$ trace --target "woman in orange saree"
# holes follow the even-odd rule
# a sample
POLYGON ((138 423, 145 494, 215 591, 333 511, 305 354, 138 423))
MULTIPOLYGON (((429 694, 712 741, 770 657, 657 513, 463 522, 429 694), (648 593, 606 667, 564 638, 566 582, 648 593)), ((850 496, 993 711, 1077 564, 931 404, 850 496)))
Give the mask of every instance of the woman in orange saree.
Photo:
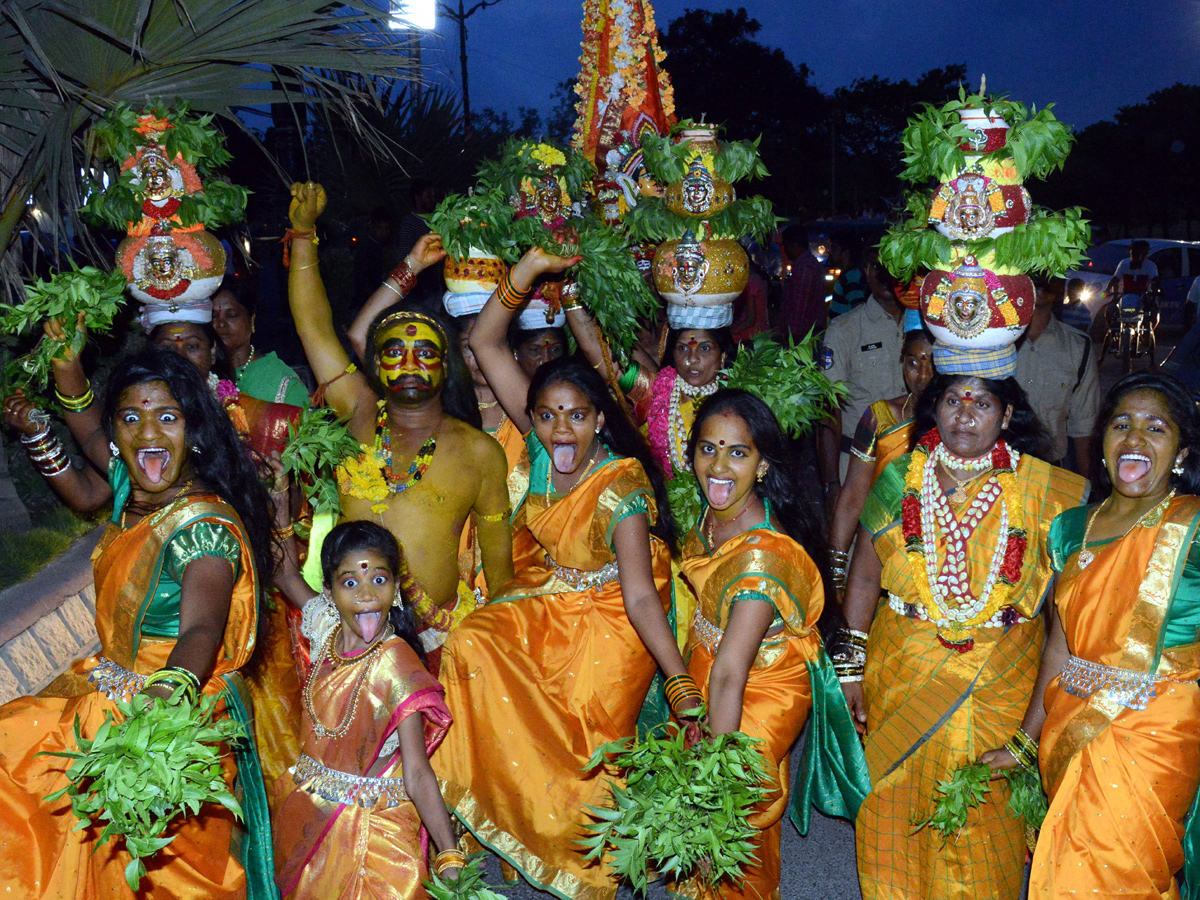
POLYGON ((603 772, 582 769, 598 744, 631 736, 657 664, 670 675, 687 675, 665 613, 669 595, 669 546, 673 524, 663 502, 661 475, 647 472, 648 450, 593 369, 565 359, 544 365, 534 376, 529 392, 534 434, 529 437, 530 485, 523 510, 525 524, 513 543, 530 563, 461 624, 445 645, 441 673, 454 726, 432 761, 449 807, 475 837, 541 889, 566 900, 610 900, 618 887, 604 866, 585 860, 576 840, 585 836, 586 805, 601 805, 608 791, 603 772))
MULTIPOLYGON (((324 592, 320 597, 304 596, 304 617, 314 642, 314 662, 305 686, 305 720, 302 755, 276 786, 282 797, 275 833, 280 894, 292 899, 336 897, 343 900, 386 896, 411 900, 427 897, 422 882, 427 876, 425 826, 442 852, 434 866, 439 875, 461 868, 462 858, 454 848, 454 833, 427 758, 443 739, 450 721, 439 684, 420 659, 415 616, 399 593, 400 550, 392 534, 374 522, 350 521, 333 528, 321 547, 324 592)), ((290 594, 306 586, 290 573, 284 580, 290 594)))
POLYGON ((1043 900, 1080 895, 1117 896, 1155 900, 1181 896, 1173 875, 1184 869, 1188 897, 1197 897, 1200 831, 1192 808, 1200 781, 1200 641, 1200 553, 1196 543, 1200 507, 1200 419, 1186 389, 1168 377, 1139 372, 1113 387, 1101 416, 1105 469, 1114 491, 1102 505, 1063 512, 1053 523, 1049 541, 1058 578, 1055 595, 1059 626, 1052 630, 1043 667, 1048 682, 1038 758, 1050 805, 1034 854, 1029 897, 1043 900))
MULTIPOLYGON (((821 529, 801 502, 787 462, 787 443, 770 409, 759 398, 740 390, 720 390, 699 407, 691 441, 693 467, 707 503, 706 512, 684 542, 682 571, 699 600, 685 652, 689 672, 699 686, 708 707, 708 726, 714 735, 739 731, 758 739, 769 777, 768 796, 749 820, 760 832, 754 852, 758 860, 745 868, 741 883, 722 883, 714 890, 698 875, 668 888, 674 895, 697 898, 779 898, 781 822, 788 805, 789 752, 809 717, 815 691, 837 706, 851 747, 859 748, 840 690, 816 628, 825 600, 825 579, 806 547, 820 555, 821 529)), ((824 729, 828 724, 822 716, 813 729, 824 729)))
POLYGON ((911 453, 893 462, 876 482, 863 510, 859 544, 876 552, 855 554, 846 595, 847 631, 838 642, 846 649, 835 654, 847 699, 862 732, 872 787, 855 820, 859 875, 864 898, 988 898, 1015 900, 1020 894, 1026 845, 1024 822, 1007 814, 1007 790, 994 786, 952 842, 930 829, 913 827, 934 809, 937 786, 962 764, 981 760, 1000 768, 1017 764, 1002 745, 1014 735, 1033 697, 1045 631, 1039 617, 1050 576, 1046 538, 1053 516, 1082 502, 1086 482, 1031 456, 1042 432, 1016 380, 942 374, 929 384, 917 409, 917 420, 930 427, 911 453))
POLYGON ((928 335, 920 328, 918 316, 917 327, 906 331, 900 361, 907 393, 899 397, 875 401, 864 413, 855 431, 846 476, 838 496, 829 530, 829 550, 835 586, 844 593, 851 548, 866 497, 876 479, 889 462, 910 450, 915 405, 935 372, 932 361, 932 350, 928 335))
MULTIPOLYGON (((149 350, 119 365, 111 377, 105 419, 119 456, 110 460, 108 484, 90 469, 68 469, 47 479, 74 508, 95 508, 114 497, 113 517, 93 556, 101 655, 77 661, 39 696, 19 699, 0 709, 0 818, 9 837, 0 847, 0 887, 14 896, 81 899, 105 897, 205 898, 268 897, 271 893, 270 831, 261 776, 252 745, 224 758, 225 776, 231 787, 236 774, 247 824, 245 835, 227 810, 207 805, 167 829, 175 839, 148 863, 148 883, 135 895, 124 881, 127 858, 119 839, 97 846, 98 827, 76 830, 67 796, 48 804, 43 797, 65 786, 68 760, 40 754, 75 748, 73 728, 77 721, 85 737, 93 735, 117 700, 142 690, 160 694, 164 687, 146 681, 164 673, 196 678, 203 693, 220 696, 224 711, 248 727, 250 720, 239 673, 255 648, 260 566, 269 565, 270 527, 267 497, 230 424, 193 366, 168 351, 149 350)), ((8 422, 24 429, 30 422, 28 404, 10 397, 5 406, 8 422)))

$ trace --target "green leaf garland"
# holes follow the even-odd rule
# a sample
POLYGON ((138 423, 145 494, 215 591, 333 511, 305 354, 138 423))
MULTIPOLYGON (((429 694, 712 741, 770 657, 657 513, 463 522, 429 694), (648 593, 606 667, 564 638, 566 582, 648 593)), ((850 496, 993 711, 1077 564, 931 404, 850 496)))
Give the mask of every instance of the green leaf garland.
POLYGON ((125 301, 124 291, 126 283, 121 270, 106 272, 90 266, 76 268, 72 262, 73 268, 26 286, 26 300, 22 304, 5 308, 0 317, 0 331, 9 335, 18 336, 40 332, 43 321, 53 318, 60 320, 69 337, 67 341, 54 341, 42 335, 32 351, 16 361, 16 368, 10 370, 11 379, 10 388, 20 387, 33 391, 41 391, 49 384, 51 360, 60 356, 68 346, 75 355, 82 351, 85 340, 84 334, 75 329, 79 314, 84 313, 84 323, 88 333, 106 333, 125 301))
MULTIPOLYGON (((914 823, 915 830, 930 826, 939 832, 945 841, 954 838, 965 824, 969 810, 980 805, 991 788, 992 769, 986 763, 963 764, 954 771, 949 779, 938 784, 937 791, 944 796, 937 800, 933 812, 925 819, 914 823)), ((1024 818, 1026 825, 1036 830, 1041 827, 1048 809, 1048 802, 1043 791, 1039 774, 1032 769, 1019 765, 1003 772, 1010 791, 1007 810, 1015 818, 1024 818)))
POLYGON ((461 869, 457 879, 453 880, 443 879, 431 872, 430 879, 425 881, 424 885, 431 900, 505 900, 505 895, 499 892, 486 882, 482 862, 489 854, 484 851, 470 855, 465 866, 461 869))
POLYGON ((678 536, 681 541, 687 537, 698 523, 704 508, 699 483, 694 473, 689 470, 676 472, 673 478, 667 481, 668 502, 675 520, 678 536))
POLYGON ((244 729, 230 718, 216 716, 217 697, 205 695, 196 706, 180 699, 182 688, 169 700, 141 694, 115 704, 120 717, 106 710, 105 719, 91 740, 82 737, 78 715, 75 720, 74 735, 78 750, 46 753, 72 760, 66 774, 70 784, 45 798, 50 802, 67 795, 80 826, 104 824, 96 846, 115 836, 123 837, 131 859, 125 870, 127 883, 135 892, 147 870, 143 861, 175 840, 162 834, 178 816, 196 816, 205 803, 219 803, 241 820, 242 809, 225 782, 221 762, 224 745, 246 740, 244 729))
POLYGON ((669 735, 650 733, 640 741, 631 738, 600 745, 584 767, 587 772, 605 763, 625 775, 625 783, 610 781, 611 803, 603 807, 586 807, 598 822, 584 826, 594 834, 577 842, 588 849, 585 859, 607 859, 612 872, 644 894, 650 879, 650 870, 679 881, 696 874, 715 887, 723 880, 738 881, 746 865, 756 860, 754 840, 760 832, 747 822, 756 805, 767 797, 765 763, 757 748, 761 742, 740 732, 714 736, 687 747, 683 730, 669 735))
POLYGON ((334 471, 344 459, 357 457, 360 451, 359 443, 350 433, 343 419, 338 419, 330 408, 322 408, 303 410, 296 425, 289 425, 287 445, 281 455, 283 470, 299 481, 313 509, 314 514, 327 512, 340 513, 340 505, 334 471))

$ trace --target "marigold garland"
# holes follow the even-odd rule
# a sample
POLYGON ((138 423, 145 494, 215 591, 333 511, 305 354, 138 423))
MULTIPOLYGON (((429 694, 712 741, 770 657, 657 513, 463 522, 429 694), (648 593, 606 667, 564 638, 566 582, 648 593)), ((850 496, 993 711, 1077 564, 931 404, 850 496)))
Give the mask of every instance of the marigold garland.
POLYGON ((1023 527, 1023 510, 1020 502, 1006 503, 1004 497, 1016 498, 1015 462, 1005 441, 1001 439, 991 451, 993 474, 1001 489, 1000 500, 1008 522, 1006 544, 995 578, 996 584, 980 610, 966 619, 955 621, 948 618, 952 610, 944 608, 935 594, 926 569, 926 539, 922 525, 923 486, 925 469, 934 451, 942 441, 935 427, 914 447, 906 474, 901 505, 901 520, 906 552, 914 556, 912 575, 919 601, 930 621, 937 625, 939 640, 946 646, 962 653, 973 649, 974 640, 967 635, 967 630, 984 624, 1009 606, 1015 585, 1019 582, 1027 544, 1027 533, 1023 527))

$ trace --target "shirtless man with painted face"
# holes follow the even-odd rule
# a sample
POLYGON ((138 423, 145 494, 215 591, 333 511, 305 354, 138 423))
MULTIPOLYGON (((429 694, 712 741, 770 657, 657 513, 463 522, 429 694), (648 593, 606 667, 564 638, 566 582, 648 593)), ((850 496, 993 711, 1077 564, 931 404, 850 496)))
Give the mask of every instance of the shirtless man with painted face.
MULTIPOLYGON (((347 421, 363 452, 338 470, 343 518, 375 520, 389 529, 401 543, 409 569, 428 598, 406 596, 416 607, 420 624, 427 626, 422 638, 427 650, 437 649, 450 629, 474 606, 474 598, 460 589, 457 562, 458 541, 469 516, 474 516, 487 584, 502 585, 512 577, 511 540, 506 458, 498 443, 475 426, 479 417, 469 376, 456 341, 451 341, 439 320, 422 312, 390 308, 373 325, 367 337, 367 372, 349 371, 350 360, 335 334, 330 306, 317 267, 317 248, 309 237, 326 203, 325 191, 319 184, 293 184, 289 214, 294 234, 289 280, 289 300, 296 327, 317 380, 327 386, 326 403, 347 421)), ((440 249, 408 260, 413 273, 439 261, 444 254, 440 249)))

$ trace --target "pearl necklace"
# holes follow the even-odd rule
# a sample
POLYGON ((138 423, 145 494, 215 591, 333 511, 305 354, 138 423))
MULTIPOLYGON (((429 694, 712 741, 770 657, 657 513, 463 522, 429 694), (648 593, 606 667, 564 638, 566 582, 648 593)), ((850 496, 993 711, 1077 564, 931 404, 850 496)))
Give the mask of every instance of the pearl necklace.
MULTIPOLYGON (((980 614, 989 604, 1007 550, 1008 508, 994 471, 966 510, 961 521, 957 518, 937 480, 936 467, 939 462, 940 443, 924 465, 920 509, 926 573, 934 603, 929 613, 940 630, 954 623, 965 623, 980 614), (968 542, 985 515, 998 500, 1000 504, 999 534, 984 585, 977 595, 972 594, 967 549, 968 542), (936 532, 939 526, 946 538, 946 558, 938 562, 936 532)), ((1019 453, 1011 450, 1013 470, 1018 465, 1019 453)), ((992 466, 989 454, 986 465, 992 466)))
POLYGON ((717 391, 720 383, 715 379, 707 384, 697 387, 687 383, 677 372, 671 392, 668 410, 669 449, 673 470, 678 471, 690 471, 691 467, 686 457, 686 449, 688 441, 688 432, 684 423, 681 408, 682 394, 691 399, 707 397, 717 391))
POLYGON ((302 694, 303 704, 311 722, 314 734, 320 739, 339 739, 347 734, 355 719, 360 703, 363 686, 372 668, 373 661, 381 655, 385 641, 390 635, 390 628, 386 625, 380 636, 371 647, 356 657, 348 658, 342 656, 334 648, 334 643, 340 639, 343 627, 340 622, 330 633, 312 666, 302 694), (320 671, 327 658, 334 670, 342 666, 362 665, 351 690, 352 699, 347 711, 337 726, 330 728, 323 724, 316 711, 313 696, 320 671))
POLYGON ((956 504, 964 503, 967 498, 964 486, 976 478, 980 472, 989 471, 993 468, 991 450, 983 459, 985 464, 979 465, 980 460, 964 460, 947 451, 944 444, 939 444, 933 454, 951 479, 955 481, 955 488, 948 493, 950 501, 956 504), (953 474, 954 469, 963 470, 974 473, 963 480, 953 474))

